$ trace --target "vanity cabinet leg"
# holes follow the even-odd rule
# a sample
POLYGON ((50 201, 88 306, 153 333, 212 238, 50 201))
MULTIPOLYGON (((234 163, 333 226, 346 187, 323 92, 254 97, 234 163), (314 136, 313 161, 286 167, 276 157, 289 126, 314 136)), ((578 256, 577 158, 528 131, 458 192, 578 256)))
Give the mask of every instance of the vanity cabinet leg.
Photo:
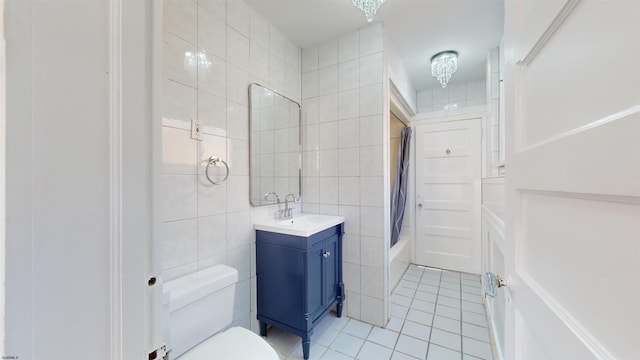
POLYGON ((338 286, 337 293, 338 291, 338 295, 337 299, 338 299, 336 311, 337 313, 337 317, 339 318, 342 316, 343 304, 345 297, 344 283, 340 281, 337 286, 338 286))
POLYGON ((308 360, 309 359, 310 349, 310 337, 304 337, 302 338, 303 356, 304 360, 308 360))
POLYGON ((260 335, 264 337, 266 337, 267 333, 267 323, 261 321, 259 322, 260 328, 260 335))

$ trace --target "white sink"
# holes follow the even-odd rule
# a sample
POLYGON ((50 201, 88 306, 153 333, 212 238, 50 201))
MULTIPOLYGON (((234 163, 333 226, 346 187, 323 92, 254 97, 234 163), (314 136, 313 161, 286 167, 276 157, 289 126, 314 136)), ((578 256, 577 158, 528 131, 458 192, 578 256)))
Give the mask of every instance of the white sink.
POLYGON ((303 214, 294 218, 286 219, 275 219, 258 222, 254 224, 254 229, 259 230, 298 236, 308 237, 319 232, 336 225, 344 222, 345 220, 344 216, 321 215, 309 214, 303 214))

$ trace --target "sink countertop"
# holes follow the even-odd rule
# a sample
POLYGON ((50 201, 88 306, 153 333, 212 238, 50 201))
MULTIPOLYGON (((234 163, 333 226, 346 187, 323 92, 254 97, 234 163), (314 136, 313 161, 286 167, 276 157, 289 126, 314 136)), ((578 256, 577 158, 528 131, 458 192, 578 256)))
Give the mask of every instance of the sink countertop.
POLYGON ((345 222, 345 216, 322 215, 312 214, 300 214, 302 215, 287 219, 273 219, 256 222, 253 227, 258 230, 273 232, 290 235, 308 237, 319 232, 336 225, 345 222))

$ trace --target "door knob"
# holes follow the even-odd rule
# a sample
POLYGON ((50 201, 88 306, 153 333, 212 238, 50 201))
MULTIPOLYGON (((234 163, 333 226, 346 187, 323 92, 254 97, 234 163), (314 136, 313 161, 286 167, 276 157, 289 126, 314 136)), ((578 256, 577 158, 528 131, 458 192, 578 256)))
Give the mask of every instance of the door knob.
POLYGON ((423 204, 422 206, 422 203, 418 203, 418 207, 421 208, 422 208, 423 204))
POLYGON ((323 253, 323 257, 326 258, 328 258, 331 254, 331 253, 327 251, 328 252, 323 253))

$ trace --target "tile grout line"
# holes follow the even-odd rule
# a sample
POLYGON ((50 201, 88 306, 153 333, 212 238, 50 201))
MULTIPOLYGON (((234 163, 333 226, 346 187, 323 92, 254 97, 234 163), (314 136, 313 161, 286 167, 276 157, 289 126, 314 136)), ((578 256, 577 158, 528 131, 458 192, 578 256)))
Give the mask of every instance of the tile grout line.
POLYGON ((436 302, 430 325, 429 337, 427 341, 427 353, 425 359, 427 359, 430 351, 431 351, 431 339, 433 332, 433 325, 435 318, 435 314, 437 310, 439 296, 441 287, 440 286, 442 282, 442 271, 440 271, 437 294, 436 295, 436 302))

